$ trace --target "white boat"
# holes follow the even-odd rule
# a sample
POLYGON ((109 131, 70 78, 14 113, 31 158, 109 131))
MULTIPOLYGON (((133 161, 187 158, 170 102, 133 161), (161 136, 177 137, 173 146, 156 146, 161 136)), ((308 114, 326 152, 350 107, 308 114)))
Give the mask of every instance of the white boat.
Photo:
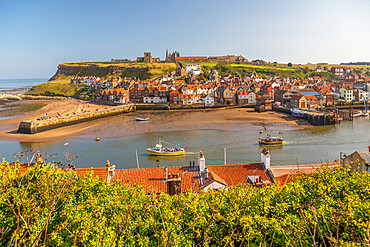
POLYGON ((294 108, 292 108, 291 111, 291 115, 295 117, 302 118, 304 118, 306 114, 298 109, 294 108))
POLYGON ((357 117, 364 116, 364 113, 361 111, 356 112, 358 113, 353 114, 353 117, 357 117))
POLYGON ((155 146, 154 148, 147 148, 147 152, 151 155, 158 156, 180 156, 185 154, 185 149, 183 148, 171 148, 163 147, 161 137, 158 142, 155 146))
POLYGON ((149 116, 148 118, 143 118, 135 117, 135 120, 138 121, 148 121, 149 120, 149 116))

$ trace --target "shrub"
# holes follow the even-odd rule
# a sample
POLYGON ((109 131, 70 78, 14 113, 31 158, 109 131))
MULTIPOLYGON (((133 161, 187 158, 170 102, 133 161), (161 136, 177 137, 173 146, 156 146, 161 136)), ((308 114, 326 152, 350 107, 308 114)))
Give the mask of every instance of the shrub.
POLYGON ((11 165, 4 161, 0 168, 1 183, 0 206, 0 237, 1 245, 90 246, 247 246, 317 246, 368 244, 370 240, 369 235, 369 216, 370 182, 369 175, 365 173, 350 173, 342 168, 324 169, 310 175, 302 174, 294 177, 293 182, 281 187, 274 185, 258 189, 250 185, 231 187, 227 190, 196 193, 189 192, 174 196, 163 194, 159 196, 146 194, 141 186, 129 187, 117 182, 109 185, 93 177, 91 173, 78 177, 73 169, 65 170, 48 165, 37 165, 22 173, 19 164, 11 165))

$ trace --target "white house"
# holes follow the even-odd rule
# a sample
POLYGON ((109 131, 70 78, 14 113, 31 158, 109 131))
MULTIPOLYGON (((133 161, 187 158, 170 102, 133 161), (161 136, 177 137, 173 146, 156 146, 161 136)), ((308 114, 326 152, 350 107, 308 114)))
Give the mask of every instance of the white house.
POLYGON ((339 92, 340 94, 340 98, 343 100, 348 101, 352 101, 354 100, 353 91, 352 89, 340 88, 339 92))
POLYGON ((360 89, 355 89, 353 93, 354 95, 354 99, 357 101, 368 101, 369 99, 369 95, 370 93, 367 91, 360 89))
POLYGON ((201 66, 198 64, 188 64, 186 65, 185 66, 186 72, 189 73, 196 75, 200 75, 201 71, 201 66))
POLYGON ((167 103, 167 98, 165 97, 143 97, 143 103, 167 103))
POLYGON ((256 104, 256 94, 253 92, 249 92, 247 96, 248 98, 248 104, 256 104))
POLYGON ((206 107, 213 106, 214 106, 214 97, 209 94, 210 95, 207 95, 204 99, 204 104, 206 107))

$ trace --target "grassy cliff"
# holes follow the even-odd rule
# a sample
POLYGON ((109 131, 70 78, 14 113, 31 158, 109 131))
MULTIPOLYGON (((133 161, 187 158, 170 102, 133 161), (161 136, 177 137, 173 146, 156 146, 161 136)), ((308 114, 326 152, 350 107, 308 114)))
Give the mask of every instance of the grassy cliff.
POLYGON ((65 79, 66 77, 68 78, 76 76, 97 76, 104 79, 117 76, 122 77, 136 77, 142 80, 151 80, 176 68, 176 65, 173 63, 138 63, 134 62, 124 63, 98 62, 70 62, 58 65, 58 70, 51 80, 58 80, 61 78, 65 79))
POLYGON ((126 63, 96 62, 67 62, 59 65, 56 74, 47 82, 34 86, 27 94, 35 95, 66 96, 72 97, 78 95, 86 89, 83 85, 76 85, 70 84, 70 79, 77 76, 97 76, 103 79, 107 79, 113 77, 127 77, 132 78, 136 77, 142 80, 149 80, 154 79, 162 75, 175 69, 176 65, 173 63, 138 63, 134 62, 126 63))

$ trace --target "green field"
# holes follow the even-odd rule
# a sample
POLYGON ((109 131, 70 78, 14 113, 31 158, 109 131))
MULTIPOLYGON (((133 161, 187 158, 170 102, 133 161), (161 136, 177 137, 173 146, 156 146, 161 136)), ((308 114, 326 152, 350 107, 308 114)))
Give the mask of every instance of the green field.
POLYGON ((242 68, 249 68, 264 69, 281 70, 289 71, 293 71, 296 69, 294 68, 286 68, 270 66, 257 65, 247 64, 231 64, 230 63, 231 67, 242 68))
MULTIPOLYGON (((370 65, 349 65, 331 64, 326 64, 321 65, 313 64, 293 64, 292 67, 299 68, 299 67, 304 68, 311 69, 311 70, 318 67, 327 67, 329 70, 332 67, 346 67, 357 68, 366 69, 370 69, 370 65)), ((286 66, 286 64, 277 64, 279 65, 286 66)))
MULTIPOLYGON (((232 67, 239 68, 247 68, 260 69, 264 69, 281 70, 292 71, 296 69, 294 68, 288 68, 271 66, 267 65, 268 66, 260 65, 246 64, 242 64, 226 63, 232 67)), ((211 62, 203 61, 195 62, 185 62, 183 63, 184 65, 189 64, 198 64, 202 66, 206 66, 207 67, 212 68, 219 64, 220 63, 215 62, 211 62)), ((285 65, 279 65, 282 66, 287 66, 285 65)))
POLYGON ((198 65, 204 66, 211 67, 211 68, 217 65, 219 63, 215 62, 200 61, 198 62, 185 62, 181 63, 184 65, 189 64, 200 64, 198 65))

